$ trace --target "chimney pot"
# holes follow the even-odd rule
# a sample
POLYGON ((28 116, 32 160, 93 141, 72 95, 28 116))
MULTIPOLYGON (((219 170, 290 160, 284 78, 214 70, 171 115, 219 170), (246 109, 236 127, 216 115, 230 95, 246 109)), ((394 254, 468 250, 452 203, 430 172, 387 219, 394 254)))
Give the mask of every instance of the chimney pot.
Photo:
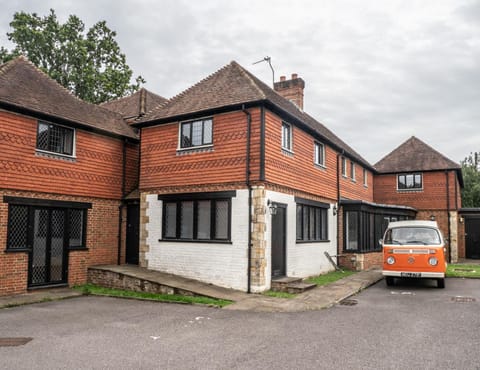
POLYGON ((291 78, 293 80, 298 78, 298 74, 296 73, 292 73, 291 78))
POLYGON ((286 80, 286 76, 280 76, 280 81, 285 81, 286 80))

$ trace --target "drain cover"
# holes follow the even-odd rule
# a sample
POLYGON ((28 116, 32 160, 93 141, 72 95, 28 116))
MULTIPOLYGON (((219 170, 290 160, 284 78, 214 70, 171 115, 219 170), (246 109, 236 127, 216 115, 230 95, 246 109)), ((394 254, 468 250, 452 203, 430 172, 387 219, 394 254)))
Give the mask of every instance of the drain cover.
POLYGON ((345 299, 340 302, 340 305, 349 306, 353 306, 358 304, 358 301, 353 299, 345 299))
POLYGON ((24 345, 32 340, 34 338, 27 337, 23 337, 5 338, 1 338, 0 336, 0 347, 20 346, 24 345))
POLYGON ((476 300, 475 298, 471 297, 455 296, 457 297, 452 297, 452 301, 460 303, 464 303, 475 302, 476 300))

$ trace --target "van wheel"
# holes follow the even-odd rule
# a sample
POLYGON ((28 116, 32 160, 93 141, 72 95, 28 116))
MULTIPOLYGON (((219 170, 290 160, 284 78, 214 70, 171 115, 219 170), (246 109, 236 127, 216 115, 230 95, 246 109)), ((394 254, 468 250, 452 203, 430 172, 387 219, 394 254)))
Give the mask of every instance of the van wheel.
POLYGON ((386 285, 389 286, 393 286, 394 284, 394 277, 390 276, 386 276, 385 278, 386 282, 386 285))
POLYGON ((445 289, 445 279, 443 278, 439 278, 441 279, 437 279, 437 288, 443 289, 444 287, 445 289))

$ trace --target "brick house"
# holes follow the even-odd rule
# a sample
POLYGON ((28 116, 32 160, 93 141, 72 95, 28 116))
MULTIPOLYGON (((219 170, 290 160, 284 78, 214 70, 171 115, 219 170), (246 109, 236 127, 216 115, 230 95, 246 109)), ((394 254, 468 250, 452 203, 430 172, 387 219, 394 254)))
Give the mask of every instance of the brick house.
POLYGON ((458 258, 465 258, 465 241, 463 225, 463 218, 459 217, 459 211, 461 207, 461 189, 463 185, 463 179, 460 165, 452 161, 416 137, 412 137, 406 141, 374 165, 378 172, 374 180, 374 198, 376 202, 414 207, 418 212, 416 218, 424 220, 436 220, 445 237, 449 240, 447 254, 449 262, 457 262, 458 258))
POLYGON ((0 245, 0 295, 22 293, 31 288, 82 283, 86 281, 87 266, 98 264, 112 264, 120 261, 121 244, 119 215, 123 196, 138 186, 138 136, 120 115, 95 105, 86 103, 75 97, 25 59, 21 57, 0 66, 0 245))
MULTIPOLYGON (((141 200, 140 264, 151 269, 160 270, 246 291, 261 291, 270 288, 272 278, 279 276, 307 277, 333 269, 324 254, 336 255, 341 252, 337 246, 344 242, 342 207, 368 207, 371 215, 411 218, 416 213, 412 208, 374 204, 374 168, 354 150, 324 126, 302 110, 304 81, 294 74, 289 81, 283 76, 273 90, 235 62, 232 62, 133 123, 141 132, 140 196, 141 200)), ((370 237, 359 230, 363 223, 359 218, 354 231, 352 210, 348 219, 350 227, 345 233, 349 251, 347 264, 358 260, 362 269, 378 263, 378 257, 372 261, 362 256, 377 249, 376 243, 362 245, 362 238, 370 237)), ((378 228, 376 236, 383 232, 378 228)))

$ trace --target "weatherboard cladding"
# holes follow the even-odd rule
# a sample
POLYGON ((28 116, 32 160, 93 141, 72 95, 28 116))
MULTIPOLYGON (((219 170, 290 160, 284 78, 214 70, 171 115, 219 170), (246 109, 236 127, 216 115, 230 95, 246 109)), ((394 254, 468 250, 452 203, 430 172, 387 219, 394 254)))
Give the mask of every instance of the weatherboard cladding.
POLYGON ((141 127, 170 122, 202 113, 208 114, 216 110, 237 109, 244 104, 249 106, 265 104, 270 110, 274 111, 292 123, 296 124, 322 139, 334 147, 337 151, 342 152, 347 156, 366 167, 373 170, 372 165, 322 124, 301 110, 297 106, 280 95, 234 61, 232 62, 168 101, 164 104, 151 110, 144 116, 137 120, 134 124, 141 127))
POLYGON ((85 102, 75 96, 32 64, 24 57, 19 57, 0 66, 0 105, 6 109, 19 111, 33 115, 47 116, 71 123, 107 133, 130 138, 137 139, 137 136, 120 115, 97 105, 85 102))

